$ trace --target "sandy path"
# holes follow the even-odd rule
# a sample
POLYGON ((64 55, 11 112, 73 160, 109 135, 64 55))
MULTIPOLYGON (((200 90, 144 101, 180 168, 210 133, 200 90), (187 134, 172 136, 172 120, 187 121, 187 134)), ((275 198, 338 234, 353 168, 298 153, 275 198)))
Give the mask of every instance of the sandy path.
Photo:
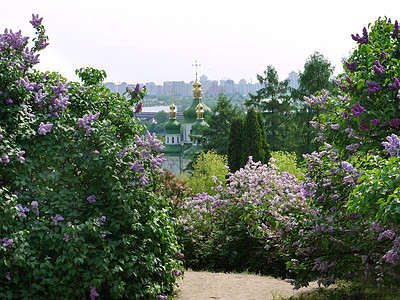
POLYGON ((186 271, 184 279, 179 282, 180 291, 175 299, 184 300, 201 300, 205 299, 236 300, 263 300, 274 299, 279 299, 277 295, 286 296, 291 296, 317 287, 316 283, 310 285, 307 289, 305 288, 295 291, 291 285, 282 280, 278 280, 271 277, 243 274, 230 274, 220 273, 200 272, 186 271))

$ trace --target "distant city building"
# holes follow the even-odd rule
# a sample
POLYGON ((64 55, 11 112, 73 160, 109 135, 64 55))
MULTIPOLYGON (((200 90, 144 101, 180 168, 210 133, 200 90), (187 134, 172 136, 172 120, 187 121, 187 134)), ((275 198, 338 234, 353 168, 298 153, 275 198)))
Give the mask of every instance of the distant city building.
MULTIPOLYGON (((202 75, 199 82, 201 83, 203 95, 209 97, 215 96, 221 93, 228 95, 232 95, 237 93, 243 96, 247 97, 249 93, 254 94, 263 86, 258 82, 256 83, 248 82, 244 79, 242 79, 237 83, 230 79, 221 79, 220 81, 214 80, 209 80, 206 75, 202 75)), ((191 96, 194 82, 185 83, 184 81, 165 81, 162 85, 158 85, 153 82, 148 82, 139 85, 146 86, 148 97, 152 97, 169 96, 173 95, 176 97, 187 97, 191 96)), ((103 84, 113 92, 118 92, 122 94, 126 91, 126 86, 134 86, 137 84, 129 85, 125 82, 116 84, 117 83, 108 82, 103 84)), ((295 89, 299 89, 298 73, 291 71, 288 76, 289 82, 289 86, 295 89)))

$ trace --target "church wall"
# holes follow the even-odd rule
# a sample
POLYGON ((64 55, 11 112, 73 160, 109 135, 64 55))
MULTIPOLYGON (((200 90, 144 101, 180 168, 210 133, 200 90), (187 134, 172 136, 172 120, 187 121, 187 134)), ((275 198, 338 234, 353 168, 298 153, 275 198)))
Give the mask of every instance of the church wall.
MULTIPOLYGON (((179 174, 180 172, 180 160, 179 156, 164 156, 167 160, 163 162, 161 167, 164 169, 168 170, 175 174, 179 174)), ((182 170, 185 170, 186 166, 187 167, 191 160, 189 159, 185 159, 183 158, 181 162, 182 164, 182 170)))

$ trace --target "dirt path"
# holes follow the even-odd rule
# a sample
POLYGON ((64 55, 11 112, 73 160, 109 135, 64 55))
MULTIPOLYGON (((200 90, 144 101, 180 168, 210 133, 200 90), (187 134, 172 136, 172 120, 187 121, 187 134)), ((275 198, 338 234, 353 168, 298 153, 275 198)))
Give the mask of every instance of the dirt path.
POLYGON ((175 299, 184 300, 208 300, 212 299, 227 300, 258 300, 279 299, 279 296, 291 296, 306 291, 311 290, 317 287, 316 282, 306 289, 304 288, 294 291, 292 286, 288 283, 282 280, 278 280, 271 277, 243 274, 230 274, 220 273, 200 272, 186 271, 184 279, 179 282, 180 291, 175 299))

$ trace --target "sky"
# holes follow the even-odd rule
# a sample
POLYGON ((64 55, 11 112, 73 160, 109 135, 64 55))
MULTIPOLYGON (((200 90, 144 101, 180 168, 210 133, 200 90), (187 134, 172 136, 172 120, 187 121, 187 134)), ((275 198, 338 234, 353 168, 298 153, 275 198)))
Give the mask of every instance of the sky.
POLYGON ((338 0, 334 1, 312 0, 241 0, 141 0, 20 0, 16 1, 3 1, 0 11, 0 33, 6 28, 16 31, 21 30, 23 35, 33 37, 34 30, 29 22, 33 12, 43 18, 50 45, 41 52, 39 69, 43 71, 58 71, 69 80, 78 81, 75 70, 82 67, 90 67, 107 71, 107 82, 126 82, 130 84, 152 82, 161 84, 165 81, 193 81, 197 70, 193 65, 198 62, 198 75, 206 75, 210 80, 231 79, 237 82, 241 79, 255 83, 257 74, 262 74, 269 64, 274 66, 281 80, 285 79, 291 71, 303 71, 306 60, 315 50, 323 54, 335 67, 335 75, 342 72, 342 59, 348 56, 357 44, 351 39, 351 34, 362 33, 362 29, 382 17, 387 16, 393 20, 400 19, 400 0, 338 0))

